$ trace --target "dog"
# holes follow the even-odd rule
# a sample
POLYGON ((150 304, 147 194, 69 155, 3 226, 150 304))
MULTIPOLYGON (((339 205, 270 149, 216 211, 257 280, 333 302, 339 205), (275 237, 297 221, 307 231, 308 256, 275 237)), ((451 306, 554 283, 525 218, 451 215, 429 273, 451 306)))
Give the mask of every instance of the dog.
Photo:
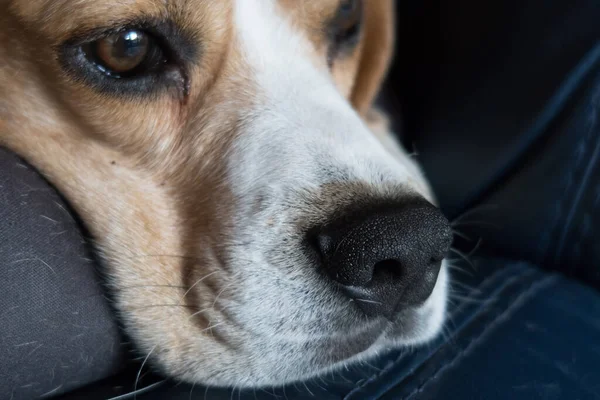
POLYGON ((391 60, 394 43, 394 0, 215 0, 4 0, 0 6, 0 145, 13 150, 39 170, 65 196, 93 236, 119 317, 144 361, 177 380, 216 386, 256 387, 278 385, 305 379, 375 356, 388 349, 425 343, 435 337, 443 327, 449 281, 446 257, 451 241, 451 228, 435 204, 431 189, 415 161, 397 144, 383 114, 372 105, 391 60))

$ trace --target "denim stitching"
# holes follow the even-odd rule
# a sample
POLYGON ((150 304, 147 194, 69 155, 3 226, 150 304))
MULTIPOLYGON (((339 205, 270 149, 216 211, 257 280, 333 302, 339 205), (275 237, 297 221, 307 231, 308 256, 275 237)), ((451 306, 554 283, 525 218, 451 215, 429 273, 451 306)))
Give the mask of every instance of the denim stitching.
POLYGON ((574 215, 582 199, 583 195, 589 184, 590 178, 600 154, 600 140, 592 141, 595 136, 597 124, 598 101, 600 94, 598 90, 592 97, 591 102, 592 114, 589 123, 585 146, 590 145, 593 149, 583 168, 580 187, 575 192, 575 196, 569 209, 561 236, 557 248, 554 258, 558 260, 562 254, 568 234, 571 232, 574 215))
MULTIPOLYGON (((573 183, 573 177, 578 166, 585 153, 586 148, 585 145, 589 138, 585 138, 586 140, 581 141, 575 152, 576 163, 570 169, 566 178, 566 183, 563 195, 558 197, 554 202, 555 215, 554 222, 550 222, 550 229, 547 230, 538 246, 538 250, 544 254, 540 256, 548 260, 551 258, 552 248, 556 254, 556 248, 551 246, 552 233, 559 231, 559 224, 563 217, 567 194, 569 193, 568 186, 573 183)), ((577 88, 581 86, 581 82, 592 72, 599 61, 600 57, 599 53, 600 49, 600 44, 597 44, 583 59, 575 68, 575 70, 561 86, 571 86, 577 88)))
MULTIPOLYGON (((364 388, 394 367, 406 353, 402 352, 396 359, 390 362, 387 366, 373 374, 371 377, 364 379, 354 388, 343 398, 345 399, 349 399, 357 392, 364 388)), ((479 283, 475 288, 474 286, 469 293, 473 293, 474 291, 482 289, 493 282, 502 278, 509 272, 522 266, 524 264, 518 263, 520 264, 513 265, 505 269, 499 269, 479 283)), ((523 278, 533 274, 531 271, 525 270, 507 282, 512 284, 517 282, 523 278)), ((450 319, 457 315, 458 312, 463 309, 465 304, 463 303, 452 312, 448 317, 450 319)), ((489 298, 480 308, 480 310, 496 300, 495 298, 489 298)))
POLYGON ((550 276, 533 284, 526 290, 519 295, 511 305, 493 319, 478 335, 473 337, 469 343, 458 353, 451 359, 439 367, 435 373, 424 381, 416 388, 403 399, 408 400, 425 389, 427 385, 436 379, 444 372, 455 365, 485 338, 489 334, 497 327, 508 319, 516 312, 520 310, 527 302, 541 291, 557 281, 557 276, 550 276))
MULTIPOLYGON (((489 284, 496 280, 503 277, 508 274, 508 272, 516 269, 520 269, 523 264, 517 264, 505 269, 496 270, 492 275, 487 277, 475 287, 471 288, 466 295, 467 297, 477 291, 479 291, 489 284)), ((463 302, 457 306, 447 318, 451 319, 454 317, 467 306, 467 302, 463 302)), ((520 273, 514 277, 515 281, 519 280, 526 275, 528 275, 533 272, 525 270, 520 273)), ((507 283, 513 283, 513 280, 508 280, 507 283)), ((489 298, 485 301, 492 300, 492 298, 489 298)))
MULTIPOLYGON (((575 161, 569 170, 565 180, 563 195, 558 197, 555 202, 556 216, 549 232, 557 232, 559 235, 563 232, 560 228, 560 223, 563 219, 568 208, 568 198, 572 191, 568 188, 575 184, 575 176, 584 158, 588 144, 591 138, 588 134, 585 137, 581 138, 578 146, 578 150, 575 151, 575 161)), ((556 261, 558 250, 557 252, 558 246, 551 246, 547 245, 546 250, 546 258, 552 258, 556 261)))

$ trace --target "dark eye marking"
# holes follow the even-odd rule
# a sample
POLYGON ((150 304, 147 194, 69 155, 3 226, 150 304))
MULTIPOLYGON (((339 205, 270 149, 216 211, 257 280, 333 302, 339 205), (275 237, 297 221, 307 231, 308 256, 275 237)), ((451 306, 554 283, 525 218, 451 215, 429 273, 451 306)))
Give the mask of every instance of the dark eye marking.
POLYGON ((329 66, 331 66, 336 58, 352 51, 358 44, 360 39, 363 16, 363 0, 341 0, 340 5, 331 19, 327 21, 325 30, 329 40, 329 48, 327 56, 329 66))
POLYGON ((182 96, 187 96, 189 88, 187 71, 191 65, 198 62, 199 46, 195 37, 183 31, 170 21, 125 21, 110 27, 79 32, 60 46, 58 50, 60 63, 66 72, 74 79, 82 82, 103 93, 136 97, 149 95, 165 89, 177 90, 182 96))

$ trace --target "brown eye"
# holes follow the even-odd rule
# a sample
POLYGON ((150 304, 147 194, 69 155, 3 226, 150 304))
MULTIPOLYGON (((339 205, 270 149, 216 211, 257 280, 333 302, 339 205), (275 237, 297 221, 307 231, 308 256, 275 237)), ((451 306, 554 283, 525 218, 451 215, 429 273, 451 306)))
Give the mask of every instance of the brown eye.
POLYGON ((142 31, 132 29, 112 34, 88 44, 85 50, 86 55, 101 71, 112 77, 125 77, 139 74, 157 67, 164 59, 161 51, 151 36, 142 31))
POLYGON ((188 93, 189 87, 188 68, 197 64, 201 56, 201 44, 195 32, 189 32, 169 20, 150 20, 140 19, 130 21, 127 25, 100 27, 73 32, 72 37, 63 42, 57 49, 57 57, 68 78, 79 85, 86 85, 102 93, 117 96, 148 96, 160 93, 167 93, 184 98, 188 93))

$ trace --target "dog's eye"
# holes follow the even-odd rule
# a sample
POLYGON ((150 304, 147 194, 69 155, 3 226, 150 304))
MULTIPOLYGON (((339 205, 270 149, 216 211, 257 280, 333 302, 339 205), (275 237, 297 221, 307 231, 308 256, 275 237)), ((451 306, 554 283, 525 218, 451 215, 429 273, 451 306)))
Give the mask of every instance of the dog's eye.
POLYGON ((339 54, 345 50, 351 50, 357 45, 360 37, 361 26, 363 11, 363 0, 342 0, 334 17, 330 20, 328 29, 327 30, 330 37, 331 44, 328 54, 328 60, 331 65, 334 58, 339 54))
POLYGON ((156 70, 160 65, 165 63, 166 59, 162 50, 152 36, 140 30, 125 30, 125 31, 114 33, 87 44, 82 47, 88 59, 100 70, 111 77, 120 78, 137 75, 156 70))
POLYGON ((100 92, 116 96, 153 96, 159 93, 168 93, 183 99, 189 94, 189 85, 188 69, 200 60, 199 37, 188 32, 169 20, 145 20, 141 19, 119 26, 100 27, 86 31, 74 32, 73 36, 57 47, 59 63, 71 82, 87 85, 100 92))

